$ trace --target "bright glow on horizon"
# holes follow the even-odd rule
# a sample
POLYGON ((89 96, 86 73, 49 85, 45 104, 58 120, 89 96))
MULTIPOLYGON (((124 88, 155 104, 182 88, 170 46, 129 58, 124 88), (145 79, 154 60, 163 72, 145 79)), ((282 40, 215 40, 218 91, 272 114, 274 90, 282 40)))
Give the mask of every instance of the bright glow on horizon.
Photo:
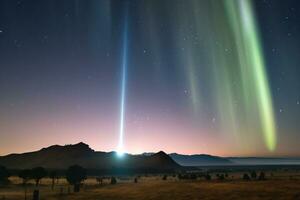
POLYGON ((117 157, 121 158, 122 157, 123 157, 125 153, 121 150, 118 150, 117 153, 117 157))

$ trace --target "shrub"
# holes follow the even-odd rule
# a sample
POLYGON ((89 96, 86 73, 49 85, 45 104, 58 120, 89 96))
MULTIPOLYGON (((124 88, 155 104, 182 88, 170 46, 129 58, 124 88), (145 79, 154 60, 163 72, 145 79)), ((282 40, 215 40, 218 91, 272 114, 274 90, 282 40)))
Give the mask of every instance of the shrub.
POLYGON ((182 180, 180 179, 191 180, 196 180, 198 176, 196 175, 198 174, 185 174, 181 175, 183 174, 178 174, 178 179, 182 180))
POLYGON ((198 179, 197 178, 197 175, 195 174, 190 174, 189 179, 194 180, 198 179))
POLYGON ((205 179, 209 181, 210 179, 211 181, 211 175, 207 174, 205 175, 205 179))
POLYGON ((250 180, 250 176, 246 173, 244 174, 243 175, 243 180, 250 180))
POLYGON ((224 174, 218 174, 216 175, 218 180, 225 180, 225 178, 224 174))
POLYGON ((163 175, 162 180, 167 180, 167 175, 163 175))

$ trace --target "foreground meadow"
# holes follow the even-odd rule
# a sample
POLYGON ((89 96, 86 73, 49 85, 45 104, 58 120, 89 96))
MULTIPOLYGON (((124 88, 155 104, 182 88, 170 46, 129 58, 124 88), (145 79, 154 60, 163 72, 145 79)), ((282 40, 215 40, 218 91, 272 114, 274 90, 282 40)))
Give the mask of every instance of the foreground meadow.
MULTIPOLYGON (((291 199, 300 199, 300 179, 296 176, 292 177, 288 175, 281 175, 279 176, 270 178, 264 181, 247 181, 236 178, 229 179, 224 181, 214 180, 207 181, 205 180, 179 180, 171 176, 166 180, 162 180, 161 176, 142 177, 138 179, 138 183, 134 183, 133 177, 124 177, 118 180, 117 185, 109 185, 109 179, 105 180, 102 185, 98 184, 95 178, 90 177, 86 180, 79 193, 72 192, 72 187, 69 186, 64 179, 60 179, 56 184, 53 190, 51 190, 51 179, 43 179, 40 188, 40 200, 54 200, 58 199, 65 200, 87 200, 85 199, 97 200, 166 200, 215 199, 291 199)), ((20 181, 17 177, 12 177, 10 185, 0 188, 0 200, 19 200, 24 199, 24 189, 20 181)), ((35 188, 34 184, 29 184, 27 199, 32 199, 32 192, 35 188)))

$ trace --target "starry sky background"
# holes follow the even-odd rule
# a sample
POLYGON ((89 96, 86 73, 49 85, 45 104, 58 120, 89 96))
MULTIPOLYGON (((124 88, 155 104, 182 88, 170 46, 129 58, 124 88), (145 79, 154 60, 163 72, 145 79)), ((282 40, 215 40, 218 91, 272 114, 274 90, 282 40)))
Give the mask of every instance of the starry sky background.
POLYGON ((120 94, 122 57, 127 50, 126 91, 124 133, 124 151, 131 153, 151 152, 161 150, 186 154, 203 153, 225 156, 299 156, 300 123, 300 2, 296 0, 251 0, 252 12, 256 25, 255 32, 258 36, 270 94, 276 131, 276 144, 273 150, 268 149, 262 131, 264 125, 259 117, 260 109, 253 76, 241 72, 238 58, 242 55, 238 40, 240 32, 234 25, 234 13, 243 15, 243 10, 236 6, 234 12, 229 12, 227 7, 230 1, 237 6, 241 0, 226 0, 227 4, 218 0, 129 0, 43 0, 0 0, 0 155, 16 152, 32 151, 54 144, 68 144, 82 141, 89 144, 94 150, 111 151, 118 147, 120 118, 120 94), (245 82, 247 87, 240 86, 245 82))

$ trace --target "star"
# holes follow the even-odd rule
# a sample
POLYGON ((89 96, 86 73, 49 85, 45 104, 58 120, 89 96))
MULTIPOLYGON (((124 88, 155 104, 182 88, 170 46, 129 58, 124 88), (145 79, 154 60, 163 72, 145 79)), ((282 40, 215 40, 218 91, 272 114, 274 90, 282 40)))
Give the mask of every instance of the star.
POLYGON ((282 113, 283 111, 283 109, 279 109, 279 112, 282 113))
POLYGON ((43 38, 45 40, 47 40, 49 38, 48 35, 44 35, 43 38))
POLYGON ((212 123, 215 123, 216 119, 214 118, 212 118, 212 123))
POLYGON ((20 46, 21 48, 21 45, 19 41, 18 40, 14 40, 14 45, 19 48, 20 46))

